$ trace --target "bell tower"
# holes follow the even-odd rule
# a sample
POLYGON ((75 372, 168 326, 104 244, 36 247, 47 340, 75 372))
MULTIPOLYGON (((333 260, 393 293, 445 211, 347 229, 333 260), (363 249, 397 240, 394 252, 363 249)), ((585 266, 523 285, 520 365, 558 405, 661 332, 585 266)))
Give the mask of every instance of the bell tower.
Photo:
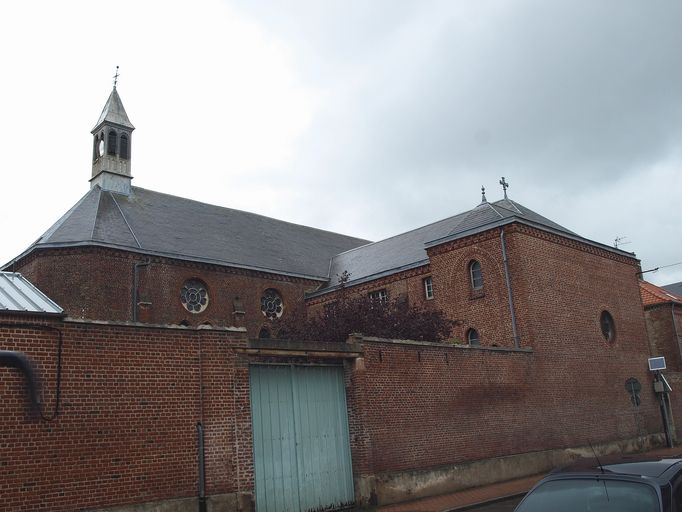
POLYGON ((128 118, 116 88, 118 73, 117 68, 113 89, 92 132, 93 137, 92 175, 90 180, 91 188, 98 185, 104 190, 129 195, 131 191, 131 139, 134 128, 128 118))

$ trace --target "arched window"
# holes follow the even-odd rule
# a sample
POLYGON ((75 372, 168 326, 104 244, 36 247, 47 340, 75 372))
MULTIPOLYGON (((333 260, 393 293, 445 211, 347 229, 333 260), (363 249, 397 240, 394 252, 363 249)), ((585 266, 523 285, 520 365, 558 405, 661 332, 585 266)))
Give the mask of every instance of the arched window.
POLYGON ((116 131, 112 130, 108 132, 107 145, 107 154, 110 155, 116 155, 117 140, 117 136, 116 131))
POLYGON ((475 329, 472 328, 468 329, 468 330, 466 334, 467 338, 467 342, 471 345, 480 345, 480 337, 478 333, 475 329))
POLYGON ((129 158, 129 150, 128 137, 126 134, 122 134, 120 138, 120 143, 119 154, 120 158, 127 159, 129 158))
POLYGON ((483 278, 481 266, 480 262, 476 260, 472 260, 469 264, 470 283, 473 290, 479 290, 483 288, 483 278))
POLYGON ((612 315, 607 311, 602 311, 600 319, 601 330, 604 337, 606 341, 610 342, 614 340, 616 334, 615 329, 615 325, 612 315))
POLYGON ((258 338, 263 339, 269 339, 270 337, 270 333, 268 329, 264 327, 260 330, 258 337, 258 338))

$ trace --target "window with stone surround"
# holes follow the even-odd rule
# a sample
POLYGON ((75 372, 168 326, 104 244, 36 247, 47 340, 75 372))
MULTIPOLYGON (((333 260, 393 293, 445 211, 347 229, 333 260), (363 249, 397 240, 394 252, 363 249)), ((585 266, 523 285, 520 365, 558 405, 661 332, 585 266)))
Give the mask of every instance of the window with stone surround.
POLYGON ((370 299, 379 301, 384 302, 388 300, 388 293, 386 289, 379 289, 381 290, 376 290, 368 293, 368 295, 370 299))
POLYGON ((107 154, 110 155, 116 155, 117 145, 117 135, 116 131, 112 130, 110 130, 108 134, 107 145, 107 154))
POLYGON ((129 143, 128 137, 126 134, 122 134, 120 138, 120 149, 119 154, 120 158, 124 159, 128 159, 129 157, 129 151, 128 147, 129 147, 128 141, 129 143))
POLYGON ((195 314, 202 312, 207 308, 209 301, 209 297, 206 285, 204 282, 195 278, 186 281, 180 291, 180 298, 183 305, 187 310, 195 314))
POLYGON ((284 306, 282 298, 280 294, 277 290, 271 288, 266 290, 261 297, 261 310, 264 316, 271 320, 274 320, 282 316, 284 306))
POLYGON ((480 345, 480 338, 479 334, 475 329, 471 328, 466 332, 467 342, 471 345, 480 345))
POLYGON ((432 277, 430 276, 423 279, 424 291, 425 293, 425 297, 428 301, 434 298, 433 285, 432 277))
POLYGON ((470 279, 470 283, 472 290, 481 290, 483 287, 483 279, 482 270, 480 262, 476 260, 472 260, 468 266, 470 279))
POLYGON ((611 342, 615 340, 616 333, 615 328, 615 323, 612 316, 608 311, 605 310, 601 312, 600 321, 601 331, 606 341, 611 342))

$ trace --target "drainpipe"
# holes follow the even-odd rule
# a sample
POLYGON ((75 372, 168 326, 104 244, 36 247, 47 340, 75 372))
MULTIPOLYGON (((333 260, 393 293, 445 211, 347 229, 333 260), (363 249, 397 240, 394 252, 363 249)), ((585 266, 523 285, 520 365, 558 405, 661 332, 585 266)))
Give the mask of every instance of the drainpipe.
POLYGON ((502 226, 500 233, 500 240, 504 266, 505 278, 507 289, 509 306, 512 324, 512 331, 514 342, 514 348, 520 348, 520 341, 517 330, 517 325, 514 306, 512 288, 506 246, 504 229, 502 226))
POLYGON ((207 505, 205 493, 205 470, 204 447, 204 432, 202 423, 198 421, 197 425, 198 447, 199 477, 198 488, 199 486, 198 509, 199 512, 207 512, 207 505))
POLYGON ((146 266, 150 265, 150 259, 148 259, 144 262, 138 262, 134 264, 133 275, 133 293, 132 316, 132 320, 134 323, 138 321, 139 293, 139 267, 146 266))
POLYGON ((682 347, 680 344, 680 339, 679 334, 677 328, 675 316, 675 304, 673 301, 671 304, 671 316, 674 333, 675 339, 677 343, 678 349, 680 353, 681 358, 682 356, 682 347))

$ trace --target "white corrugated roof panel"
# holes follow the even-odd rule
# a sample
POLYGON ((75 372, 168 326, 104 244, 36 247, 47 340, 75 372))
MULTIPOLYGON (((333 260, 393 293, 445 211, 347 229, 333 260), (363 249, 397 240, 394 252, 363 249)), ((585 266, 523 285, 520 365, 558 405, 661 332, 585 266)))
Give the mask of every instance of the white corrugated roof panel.
POLYGON ((0 272, 0 311, 26 312, 39 313, 62 314, 64 310, 50 299, 19 273, 5 272, 0 272))

